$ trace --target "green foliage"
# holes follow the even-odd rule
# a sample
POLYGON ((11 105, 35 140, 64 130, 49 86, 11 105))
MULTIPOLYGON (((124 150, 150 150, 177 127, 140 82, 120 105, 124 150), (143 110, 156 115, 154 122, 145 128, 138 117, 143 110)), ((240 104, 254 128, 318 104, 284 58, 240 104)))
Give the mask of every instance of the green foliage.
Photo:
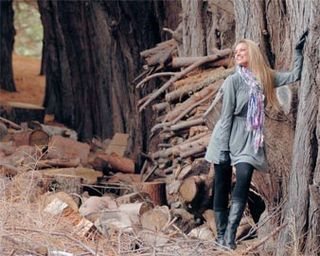
POLYGON ((14 49, 15 53, 19 55, 32 56, 37 57, 41 57, 42 51, 43 29, 36 1, 30 1, 14 0, 13 6, 15 14, 14 15, 14 24, 16 31, 14 49))

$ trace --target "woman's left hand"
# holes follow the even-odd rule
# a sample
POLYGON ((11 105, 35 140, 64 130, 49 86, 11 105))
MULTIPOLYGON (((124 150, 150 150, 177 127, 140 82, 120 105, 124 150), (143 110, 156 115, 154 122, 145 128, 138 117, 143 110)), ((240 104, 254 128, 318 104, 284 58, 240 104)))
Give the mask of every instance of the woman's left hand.
POLYGON ((298 50, 302 50, 304 46, 306 39, 306 38, 308 34, 309 30, 307 29, 300 37, 297 43, 296 44, 295 49, 298 50))

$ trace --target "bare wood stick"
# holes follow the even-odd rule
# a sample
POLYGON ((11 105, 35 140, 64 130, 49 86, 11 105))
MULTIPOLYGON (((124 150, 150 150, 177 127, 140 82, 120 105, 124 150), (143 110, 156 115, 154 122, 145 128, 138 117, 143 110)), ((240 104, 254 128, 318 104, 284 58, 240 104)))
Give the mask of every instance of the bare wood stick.
POLYGON ((0 117, 0 120, 5 123, 9 125, 13 128, 19 130, 23 129, 22 128, 22 127, 15 123, 9 120, 2 117, 0 117))
POLYGON ((159 112, 169 107, 171 105, 167 102, 160 102, 162 103, 154 104, 152 107, 152 109, 157 112, 159 112))
MULTIPOLYGON (((146 106, 148 105, 155 99, 160 95, 176 81, 183 77, 184 76, 191 71, 205 63, 209 61, 213 61, 221 58, 223 57, 219 54, 215 54, 206 57, 194 63, 185 69, 178 73, 174 76, 168 81, 158 90, 151 95, 148 99, 139 109, 140 112, 145 109, 146 106)), ((224 51, 231 53, 231 49, 227 49, 224 51)))
POLYGON ((180 153, 180 157, 182 158, 186 158, 190 156, 192 156, 198 153, 204 152, 206 150, 206 146, 204 145, 200 145, 198 146, 193 148, 187 151, 180 153))
MULTIPOLYGON (((192 64, 197 61, 204 57, 174 57, 172 60, 172 67, 175 68, 179 68, 188 66, 192 64)), ((226 65, 224 64, 231 61, 229 59, 228 56, 219 60, 208 63, 209 64, 215 66, 221 66, 226 65)))
POLYGON ((148 81, 156 77, 165 76, 172 76, 178 74, 175 72, 159 72, 161 73, 156 73, 148 76, 141 81, 137 84, 136 88, 139 88, 148 81))
POLYGON ((191 126, 204 124, 204 120, 201 116, 200 118, 194 119, 192 120, 182 121, 176 124, 171 126, 170 129, 172 131, 176 131, 181 129, 185 129, 191 126))

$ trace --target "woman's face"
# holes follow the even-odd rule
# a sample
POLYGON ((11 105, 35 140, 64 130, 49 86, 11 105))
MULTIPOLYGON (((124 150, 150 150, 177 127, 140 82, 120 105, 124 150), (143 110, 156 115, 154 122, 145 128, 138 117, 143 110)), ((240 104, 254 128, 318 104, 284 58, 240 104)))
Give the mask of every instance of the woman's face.
POLYGON ((248 67, 249 58, 248 51, 248 46, 244 43, 240 43, 236 46, 235 51, 235 55, 234 55, 236 63, 237 64, 241 66, 248 67))

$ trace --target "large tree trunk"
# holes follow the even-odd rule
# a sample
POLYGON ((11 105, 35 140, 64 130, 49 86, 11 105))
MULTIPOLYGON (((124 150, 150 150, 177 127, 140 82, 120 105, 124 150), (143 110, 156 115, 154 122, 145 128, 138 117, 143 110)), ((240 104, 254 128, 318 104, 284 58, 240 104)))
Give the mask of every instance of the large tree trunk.
MULTIPOLYGON (((132 151, 136 151, 133 147, 143 144, 143 140, 147 137, 151 121, 140 121, 152 119, 138 116, 136 110, 136 94, 133 88, 132 82, 142 67, 141 51, 151 47, 156 43, 161 41, 159 24, 154 2, 150 1, 81 1, 76 3, 65 1, 39 1, 40 10, 44 28, 47 54, 46 59, 46 67, 47 87, 45 103, 48 112, 54 114, 56 119, 77 130, 82 140, 91 139, 94 135, 103 138, 109 138, 116 132, 130 133, 132 151)), ((168 16, 166 12, 162 10, 162 16, 168 16)), ((145 114, 150 116, 150 111, 145 114)))
POLYGON ((290 16, 290 23, 295 25, 300 29, 295 33, 297 37, 302 32, 302 28, 309 27, 310 31, 305 51, 304 65, 299 96, 299 108, 296 127, 296 133, 294 143, 292 169, 288 186, 288 200, 285 206, 283 214, 283 220, 287 225, 280 235, 279 244, 277 255, 291 255, 297 251, 306 255, 317 255, 319 252, 320 242, 319 238, 320 230, 319 216, 320 194, 319 186, 320 184, 320 155, 318 150, 318 146, 320 142, 319 129, 320 120, 319 107, 319 93, 320 95, 319 83, 320 79, 319 74, 320 70, 319 63, 320 58, 319 49, 319 39, 320 33, 318 28, 320 20, 319 13, 320 4, 319 0, 298 2, 288 0, 287 3, 290 16), (290 242, 294 248, 290 252, 285 252, 284 248, 290 242))
MULTIPOLYGON (((317 126, 317 120, 319 123, 319 88, 317 84, 319 80, 319 44, 317 40, 320 32, 315 30, 319 22, 319 1, 305 1, 301 2, 291 1, 252 1, 235 1, 236 31, 237 39, 244 37, 250 38, 257 42, 265 53, 271 65, 275 68, 284 70, 289 69, 293 54, 292 48, 305 27, 312 28, 306 47, 304 66, 301 82, 297 83, 299 87, 299 109, 297 121, 294 107, 289 115, 269 113, 266 136, 268 160, 270 164, 270 174, 262 176, 258 174, 253 177, 255 183, 265 197, 269 213, 272 214, 272 208, 276 207, 284 198, 288 198, 287 202, 282 209, 282 221, 288 224, 279 234, 277 255, 291 255, 297 252, 305 252, 309 255, 315 255, 314 249, 319 248, 319 215, 317 211, 319 203, 319 160, 318 156, 319 130, 317 126), (295 123, 296 125, 296 135, 294 135, 295 123), (299 28, 294 31, 290 28, 299 28)), ((279 223, 279 217, 276 221, 270 222, 268 228, 272 231, 279 223)), ((298 97, 293 89, 293 99, 298 97)), ((293 105, 298 103, 294 100, 293 105)))
POLYGON ((1 89, 13 92, 17 90, 16 89, 13 77, 12 56, 14 41, 15 32, 13 19, 14 17, 14 13, 12 4, 12 0, 1 0, 0 3, 0 89, 1 89))

